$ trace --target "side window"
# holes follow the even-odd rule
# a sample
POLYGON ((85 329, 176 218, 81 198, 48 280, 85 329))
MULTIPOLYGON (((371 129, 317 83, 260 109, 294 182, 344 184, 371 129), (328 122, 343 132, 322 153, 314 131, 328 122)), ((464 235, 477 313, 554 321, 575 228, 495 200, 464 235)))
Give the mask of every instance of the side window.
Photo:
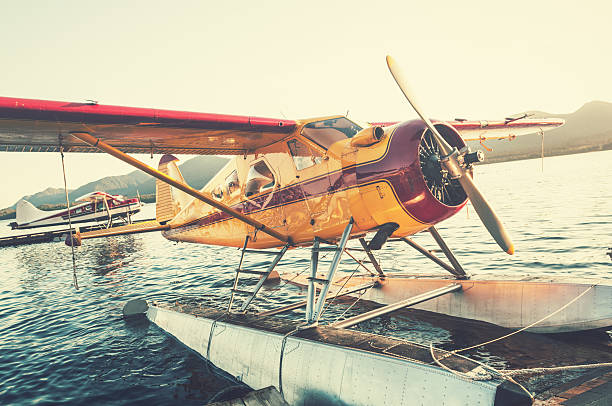
POLYGON ((289 149, 297 170, 301 170, 312 166, 321 162, 322 158, 321 154, 314 150, 312 150, 306 145, 299 141, 294 139, 287 142, 289 149))
POLYGON ((238 179, 237 172, 235 169, 227 178, 226 176, 225 187, 226 185, 228 195, 231 195, 238 190, 239 190, 239 183, 238 179))
POLYGON ((245 190, 245 195, 247 197, 272 189, 275 183, 274 177, 270 169, 264 161, 259 161, 251 166, 247 175, 245 190))
POLYGON ((216 187, 215 187, 212 192, 213 197, 217 200, 222 200, 223 196, 223 189, 220 185, 216 187))

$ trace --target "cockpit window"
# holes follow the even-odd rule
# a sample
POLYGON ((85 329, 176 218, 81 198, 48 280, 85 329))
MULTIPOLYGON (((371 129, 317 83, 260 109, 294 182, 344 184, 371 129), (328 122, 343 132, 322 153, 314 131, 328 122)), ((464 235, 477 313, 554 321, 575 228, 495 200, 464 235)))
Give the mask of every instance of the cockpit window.
POLYGON ((302 135, 324 148, 327 149, 334 143, 342 139, 351 138, 362 129, 360 126, 344 117, 339 117, 310 123, 305 125, 302 131, 302 135))
POLYGON ((297 140, 293 139, 287 142, 289 149, 297 170, 301 170, 312 166, 321 163, 322 159, 321 154, 317 151, 313 150, 303 143, 297 140))
POLYGON ((245 195, 247 197, 272 189, 275 183, 274 176, 268 166, 264 161, 259 161, 251 166, 248 173, 245 188, 245 195))

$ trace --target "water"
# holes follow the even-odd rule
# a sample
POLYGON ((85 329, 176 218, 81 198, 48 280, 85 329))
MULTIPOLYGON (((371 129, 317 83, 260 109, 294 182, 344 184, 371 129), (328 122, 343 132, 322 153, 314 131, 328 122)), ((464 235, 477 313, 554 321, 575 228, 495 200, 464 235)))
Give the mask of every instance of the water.
MULTIPOLYGON (((218 370, 212 369, 204 360, 146 321, 124 321, 121 316, 122 305, 129 299, 140 298, 169 302, 193 300, 210 305, 224 306, 238 258, 236 249, 172 243, 155 233, 86 241, 77 251, 77 270, 80 290, 72 288, 72 266, 70 249, 60 243, 0 248, 0 404, 64 403, 77 404, 204 404, 223 389, 238 384, 218 370)), ((544 174, 540 170, 539 159, 480 166, 477 172, 477 182, 511 232, 516 246, 516 254, 511 257, 501 252, 481 225, 473 210, 464 211, 437 227, 469 273, 488 278, 518 278, 530 275, 560 277, 609 279, 612 275, 612 262, 606 253, 612 242, 612 151, 546 158, 544 174)), ((403 313, 368 322, 362 329, 452 348, 462 336, 426 318, 403 313)), ((386 246, 379 256, 385 270, 438 273, 439 269, 407 247, 396 243, 386 246)), ((282 284, 264 288, 266 300, 257 302, 257 308, 267 308, 293 300, 301 293, 298 288, 282 284)), ((309 253, 302 250, 289 254, 283 261, 283 270, 307 270, 309 253)), ((507 364, 506 360, 479 350, 471 355, 501 367, 507 364)), ((344 313, 353 301, 347 299, 324 315, 328 321, 344 313)), ((429 234, 414 237, 420 244, 431 246, 429 234)), ((355 264, 344 260, 343 271, 353 272, 355 264)), ((0 229, 6 235, 9 221, 0 222, 0 229)), ((353 315, 360 303, 347 313, 353 315)), ((300 317, 295 313, 286 317, 300 317)))

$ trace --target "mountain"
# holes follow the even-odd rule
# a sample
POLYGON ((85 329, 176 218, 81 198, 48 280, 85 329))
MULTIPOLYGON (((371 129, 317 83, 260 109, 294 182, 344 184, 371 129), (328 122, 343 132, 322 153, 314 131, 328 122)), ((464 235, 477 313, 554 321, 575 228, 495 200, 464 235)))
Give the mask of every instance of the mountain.
MULTIPOLYGON (((143 195, 155 193, 155 179, 140 171, 136 170, 125 175, 106 177, 86 184, 76 189, 69 191, 69 197, 72 202, 79 197, 97 190, 113 194, 121 194, 125 196, 136 196, 137 192, 143 195)), ((227 163, 228 159, 215 156, 197 156, 184 162, 179 167, 187 183, 196 189, 200 189, 227 163)), ((51 205, 64 204, 66 200, 64 188, 48 188, 43 191, 32 195, 21 197, 37 206, 45 204, 51 205)), ((15 208, 16 203, 11 208, 15 208)))
MULTIPOLYGON (((530 118, 563 118, 566 122, 564 126, 544 133, 544 156, 550 156, 612 149, 612 103, 594 101, 585 104, 575 112, 568 114, 555 114, 537 111, 531 111, 526 113, 531 114, 530 118)), ((539 157, 541 155, 542 141, 541 135, 537 133, 518 137, 514 141, 500 140, 484 141, 485 145, 494 151, 484 151, 488 163, 539 157)), ((482 149, 478 142, 469 142, 472 148, 482 149)))

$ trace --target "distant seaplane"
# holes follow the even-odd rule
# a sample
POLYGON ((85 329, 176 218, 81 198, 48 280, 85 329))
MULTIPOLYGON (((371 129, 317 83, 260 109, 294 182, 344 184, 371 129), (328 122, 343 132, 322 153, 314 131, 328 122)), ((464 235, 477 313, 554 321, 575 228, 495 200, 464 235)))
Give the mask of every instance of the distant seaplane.
POLYGON ((82 203, 70 207, 70 210, 66 209, 62 209, 53 211, 44 211, 37 208, 29 202, 23 199, 18 202, 16 206, 16 221, 9 224, 12 229, 27 229, 39 227, 45 227, 69 224, 69 220, 73 223, 95 222, 106 221, 106 226, 110 225, 113 219, 120 218, 128 222, 132 216, 140 211, 142 204, 139 198, 131 198, 127 199, 120 195, 113 195, 100 191, 96 191, 80 197, 75 201, 82 203))

